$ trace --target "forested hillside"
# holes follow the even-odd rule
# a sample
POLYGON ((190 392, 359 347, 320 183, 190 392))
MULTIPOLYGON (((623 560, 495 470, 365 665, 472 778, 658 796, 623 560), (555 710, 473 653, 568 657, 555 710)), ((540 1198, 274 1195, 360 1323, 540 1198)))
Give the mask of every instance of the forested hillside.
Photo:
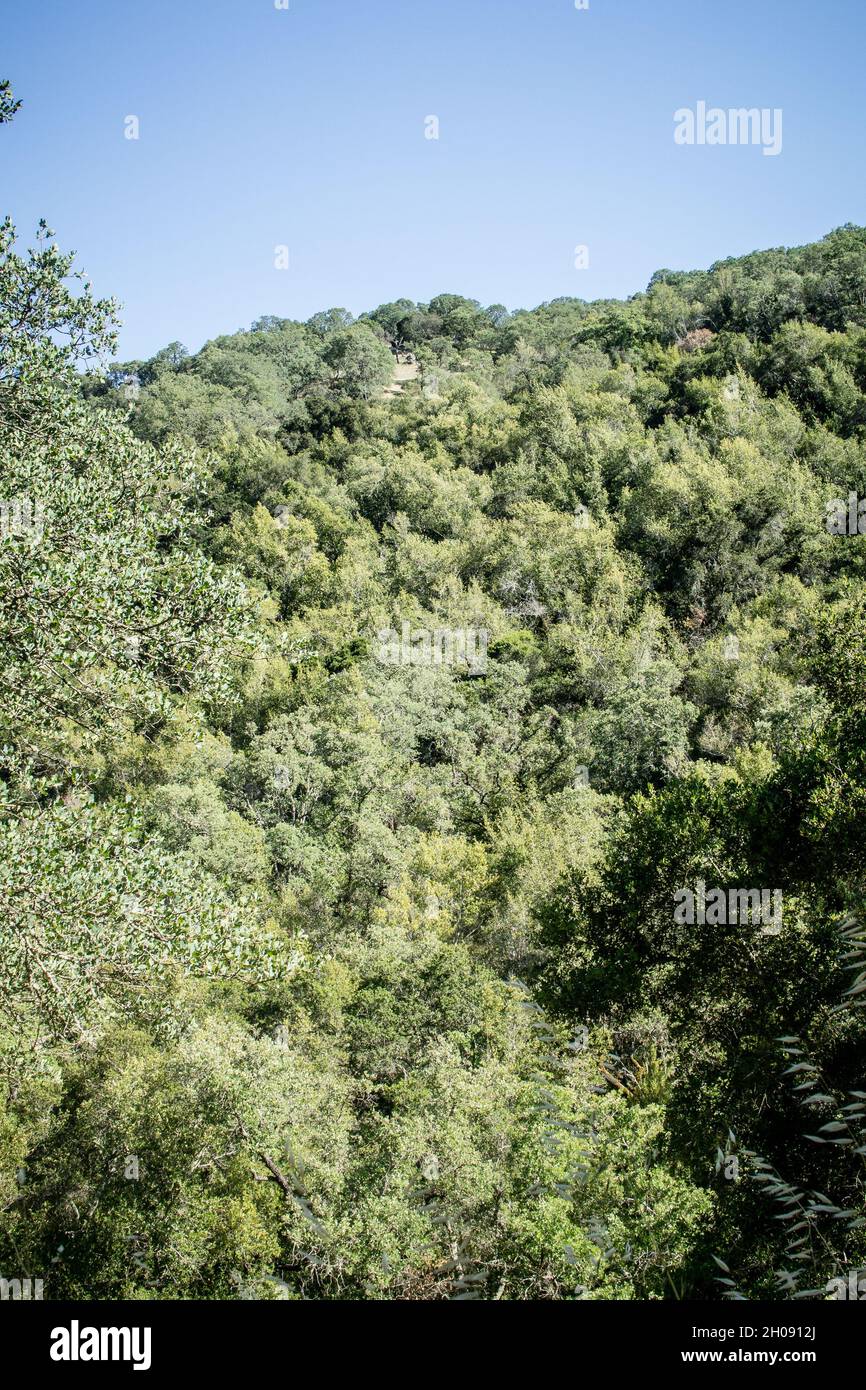
POLYGON ((846 225, 815 245, 759 252, 696 272, 661 271, 627 303, 561 299, 515 314, 453 294, 380 306, 357 321, 335 308, 302 323, 268 316, 191 354, 174 342, 147 362, 112 362, 114 305, 95 301, 46 228, 28 253, 7 221, 0 234, 0 623, 3 637, 0 904, 0 1269, 45 1281, 45 1298, 542 1299, 825 1298, 865 1262, 866 777, 866 229, 846 225), (389 390, 398 361, 418 368, 389 390))

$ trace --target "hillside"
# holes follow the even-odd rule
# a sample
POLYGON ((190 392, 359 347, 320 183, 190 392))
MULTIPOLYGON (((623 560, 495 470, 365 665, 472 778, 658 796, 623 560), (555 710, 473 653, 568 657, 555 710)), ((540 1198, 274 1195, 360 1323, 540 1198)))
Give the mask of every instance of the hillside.
POLYGON ((383 305, 358 319, 333 308, 302 324, 270 315, 191 354, 174 342, 148 361, 110 362, 114 308, 69 285, 71 266, 48 235, 28 256, 7 222, 0 237, 0 396, 3 852, 0 862, 0 1265, 48 1274, 52 1298, 526 1299, 827 1298, 830 1281, 866 1267, 863 908, 866 812, 866 228, 844 226, 811 246, 763 251, 695 272, 663 270, 627 302, 560 299, 515 313, 453 294, 383 305))

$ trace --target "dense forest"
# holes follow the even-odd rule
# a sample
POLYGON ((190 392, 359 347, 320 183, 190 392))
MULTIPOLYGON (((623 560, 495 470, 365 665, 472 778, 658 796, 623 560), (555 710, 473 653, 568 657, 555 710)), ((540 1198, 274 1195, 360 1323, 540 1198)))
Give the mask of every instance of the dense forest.
MULTIPOLYGON (((842 226, 814 245, 762 251, 691 273, 664 269, 627 302, 563 298, 517 313, 452 294, 387 303, 356 319, 337 307, 302 323, 269 315, 192 353, 175 341, 147 361, 114 361, 116 305, 97 299, 44 224, 29 251, 8 221, 0 228, 0 723, 0 1272, 44 1281, 44 1298, 456 1300, 830 1299, 866 1267, 866 933, 866 599, 866 228, 842 226)), ((15 115, 3 86, 0 120, 15 115)))

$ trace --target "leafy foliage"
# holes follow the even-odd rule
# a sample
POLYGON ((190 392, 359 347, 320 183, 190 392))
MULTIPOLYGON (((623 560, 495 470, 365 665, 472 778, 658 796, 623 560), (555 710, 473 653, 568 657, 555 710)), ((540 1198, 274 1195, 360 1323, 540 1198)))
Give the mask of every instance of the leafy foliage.
MULTIPOLYGON (((0 231, 0 620, 6 658, 0 678, 0 1260, 57 1297, 351 1299, 821 1298, 864 1266, 862 865, 866 862, 866 625, 863 536, 827 530, 827 503, 866 492, 866 230, 844 226, 813 246, 754 253, 692 274, 662 270, 628 303, 561 300, 516 313, 454 295, 386 304, 357 320, 335 307, 302 324, 268 316, 191 354, 175 341, 146 361, 111 362, 114 305, 96 300, 43 225, 35 250, 20 255, 9 222, 0 231), (772 932, 754 918, 676 920, 674 895, 698 883, 782 891, 784 910, 772 932), (432 658, 436 634, 484 634, 483 662, 432 658)), ((0 120, 16 108, 4 83, 0 120)))

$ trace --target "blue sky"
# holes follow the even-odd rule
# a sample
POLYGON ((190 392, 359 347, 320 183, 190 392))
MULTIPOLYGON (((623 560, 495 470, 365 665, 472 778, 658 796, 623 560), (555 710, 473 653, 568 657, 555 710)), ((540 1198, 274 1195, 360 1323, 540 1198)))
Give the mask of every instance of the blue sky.
POLYGON ((402 295, 422 301, 447 290, 516 309, 564 295, 623 297, 644 288, 654 269, 693 268, 760 247, 805 243, 846 221, 866 222, 862 62, 866 43, 866 2, 853 0, 591 0, 584 11, 571 0, 290 0, 286 11, 269 0, 3 0, 1 69, 25 103, 14 123, 0 129, 0 212, 11 212, 25 240, 45 215, 63 249, 75 249, 98 294, 114 294, 123 304, 120 356, 146 356, 174 338, 195 350, 210 336, 244 327, 263 312, 298 318, 337 304, 358 312, 402 295), (775 159, 754 146, 684 147, 673 143, 673 112, 702 100, 719 107, 783 108, 784 149, 775 159), (289 270, 275 269, 275 246, 289 247, 289 270), (140 139, 123 138, 128 115, 140 119, 140 139), (439 117, 439 140, 425 139, 425 117, 439 117), (589 269, 574 268, 577 244, 589 247, 589 269))

